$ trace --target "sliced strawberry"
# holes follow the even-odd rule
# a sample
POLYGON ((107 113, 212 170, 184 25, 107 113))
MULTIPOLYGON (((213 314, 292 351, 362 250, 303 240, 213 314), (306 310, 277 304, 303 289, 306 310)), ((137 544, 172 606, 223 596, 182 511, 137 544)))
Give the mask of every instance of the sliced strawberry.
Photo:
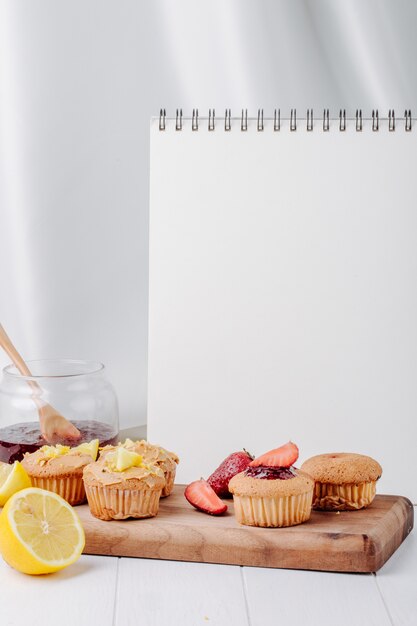
POLYGON ((288 468, 295 463, 299 455, 298 447, 293 442, 287 442, 289 443, 265 453, 251 462, 249 465, 253 467, 261 466, 278 467, 288 468))
POLYGON ((221 515, 227 510, 227 506, 218 496, 206 480, 200 479, 189 484, 186 488, 184 494, 189 503, 197 509, 203 512, 213 515, 221 515))

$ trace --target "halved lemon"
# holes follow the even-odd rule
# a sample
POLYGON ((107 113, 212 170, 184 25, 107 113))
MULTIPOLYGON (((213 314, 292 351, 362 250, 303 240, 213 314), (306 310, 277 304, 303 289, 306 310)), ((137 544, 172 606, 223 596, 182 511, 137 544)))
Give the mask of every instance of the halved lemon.
POLYGON ((5 561, 11 566, 21 572, 34 575, 51 573, 60 570, 76 561, 81 554, 85 544, 85 536, 79 517, 72 507, 62 498, 53 492, 31 487, 18 492, 9 499, 0 515, 0 551, 5 561))
POLYGON ((21 490, 31 486, 31 481, 25 470, 19 461, 15 461, 12 465, 5 463, 0 463, 0 507, 5 505, 7 501, 12 495, 21 490))

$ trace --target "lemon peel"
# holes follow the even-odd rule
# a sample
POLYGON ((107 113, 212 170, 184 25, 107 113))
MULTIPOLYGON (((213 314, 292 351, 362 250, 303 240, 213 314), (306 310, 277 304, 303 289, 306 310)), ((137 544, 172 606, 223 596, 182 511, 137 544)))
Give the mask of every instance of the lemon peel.
POLYGON ((9 499, 0 515, 0 551, 4 559, 10 566, 23 573, 35 575, 51 573, 60 570, 76 561, 82 553, 85 543, 84 531, 78 516, 74 510, 65 500, 55 493, 38 488, 30 487, 16 493, 9 499))
POLYGON ((21 463, 16 461, 11 465, 4 463, 0 463, 0 506, 4 506, 10 497, 21 490, 31 486, 31 481, 27 473, 21 463))

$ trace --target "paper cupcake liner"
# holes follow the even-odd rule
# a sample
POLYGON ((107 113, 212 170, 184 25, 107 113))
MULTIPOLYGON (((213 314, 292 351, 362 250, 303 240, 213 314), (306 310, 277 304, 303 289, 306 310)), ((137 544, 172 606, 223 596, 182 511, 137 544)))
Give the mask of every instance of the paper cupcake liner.
POLYGON ((67 501, 72 506, 83 503, 86 499, 86 495, 82 476, 76 476, 63 478, 45 477, 38 477, 30 476, 32 484, 32 486, 51 491, 59 495, 67 501))
POLYGON ((315 482, 313 502, 313 508, 320 510, 357 510, 366 507, 373 501, 376 491, 376 481, 372 481, 355 484, 345 484, 341 485, 325 483, 315 482))
POLYGON ((98 518, 104 520, 135 518, 143 518, 156 516, 159 508, 159 501, 161 494, 161 489, 154 490, 148 489, 138 489, 134 490, 111 488, 95 486, 90 486, 86 484, 85 488, 88 504, 93 515, 98 518))
POLYGON ((176 468, 172 469, 174 470, 166 470, 164 471, 166 482, 161 494, 161 497, 166 497, 170 495, 173 489, 174 485, 175 478, 176 472, 176 468))
POLYGON ((290 526, 302 523, 310 519, 313 490, 297 495, 268 497, 254 496, 233 496, 234 502, 235 515, 238 522, 245 525, 267 527, 281 527, 290 526))

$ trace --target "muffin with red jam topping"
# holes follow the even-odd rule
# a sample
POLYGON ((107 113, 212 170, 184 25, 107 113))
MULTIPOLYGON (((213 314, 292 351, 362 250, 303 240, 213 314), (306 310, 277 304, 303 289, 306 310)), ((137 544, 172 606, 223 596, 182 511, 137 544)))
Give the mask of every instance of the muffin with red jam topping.
POLYGON ((250 526, 271 527, 282 527, 296 525, 306 521, 310 518, 314 484, 314 480, 306 473, 293 467, 298 457, 299 452, 297 447, 294 443, 290 442, 282 446, 268 452, 251 462, 244 472, 238 474, 232 478, 229 484, 229 490, 233 494, 235 514, 239 523, 250 526))
POLYGON ((377 461, 368 456, 351 453, 328 453, 314 456, 304 462, 301 468, 314 478, 315 482, 313 504, 313 509, 336 511, 357 510, 369 506, 375 497, 376 489, 376 482, 382 474, 382 468, 377 461))

